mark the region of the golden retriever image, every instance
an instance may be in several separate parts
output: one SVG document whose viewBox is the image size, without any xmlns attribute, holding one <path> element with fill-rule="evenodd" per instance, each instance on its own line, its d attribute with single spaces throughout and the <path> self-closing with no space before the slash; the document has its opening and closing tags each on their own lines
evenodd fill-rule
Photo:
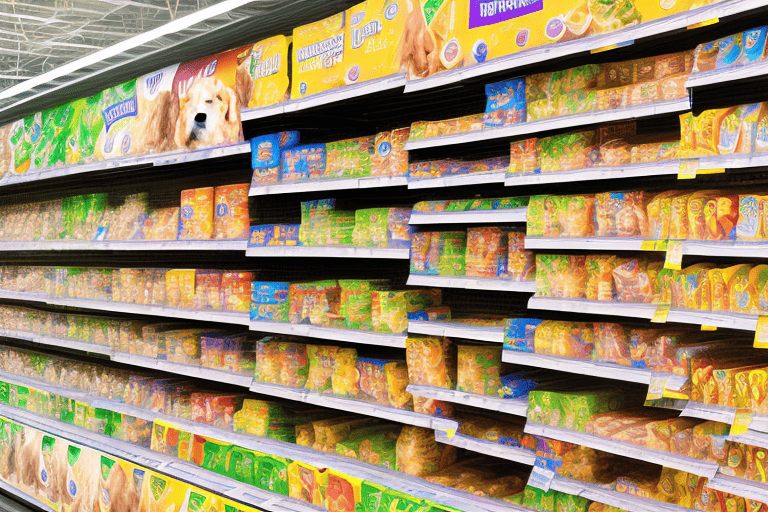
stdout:
<svg viewBox="0 0 768 512">
<path fill-rule="evenodd" d="M 178 147 L 192 150 L 205 147 L 224 145 L 239 142 L 241 137 L 241 128 L 238 97 L 235 92 L 220 80 L 214 77 L 203 77 L 197 76 L 185 94 L 179 98 L 180 106 L 178 119 L 176 123 L 175 140 Z"/>
<path fill-rule="evenodd" d="M 43 449 L 42 465 L 40 479 L 44 486 L 38 489 L 38 494 L 50 503 L 55 504 L 61 503 L 63 499 L 67 496 L 67 480 L 68 466 L 67 462 L 68 450 L 68 445 L 66 441 L 62 439 L 55 439 L 52 445 L 48 448 Z"/>
<path fill-rule="evenodd" d="M 137 92 L 137 97 L 139 117 L 137 124 L 133 130 L 134 140 L 131 150 L 134 154 L 158 153 L 176 150 L 175 132 L 179 113 L 179 99 L 174 91 L 160 91 L 152 101 Z"/>
<path fill-rule="evenodd" d="M 238 56 L 238 66 L 236 71 L 235 84 L 235 89 L 239 104 L 241 108 L 248 108 L 255 84 L 254 80 L 250 73 L 250 69 L 252 57 L 250 49 Z"/>
<path fill-rule="evenodd" d="M 140 497 L 135 483 L 125 472 L 121 465 L 117 462 L 112 467 L 106 480 L 102 477 L 98 480 L 100 481 L 99 490 L 99 512 L 138 512 L 138 508 Z"/>
<path fill-rule="evenodd" d="M 11 478 L 15 479 L 17 463 L 16 452 L 21 443 L 21 432 L 12 428 L 11 424 L 6 422 L 2 426 L 3 432 L 0 433 L 0 479 L 11 484 Z"/>
<path fill-rule="evenodd" d="M 67 491 L 62 502 L 62 512 L 99 512 L 98 495 L 100 487 L 100 464 L 98 452 L 83 447 L 77 460 L 72 466 L 67 475 Z"/>
<path fill-rule="evenodd" d="M 31 496 L 35 496 L 38 489 L 41 489 L 44 485 L 40 478 L 41 473 L 40 470 L 43 466 L 42 445 L 42 433 L 29 428 L 25 428 L 21 437 L 20 448 L 16 450 L 16 458 L 17 478 L 16 487 L 23 492 Z"/>
</svg>

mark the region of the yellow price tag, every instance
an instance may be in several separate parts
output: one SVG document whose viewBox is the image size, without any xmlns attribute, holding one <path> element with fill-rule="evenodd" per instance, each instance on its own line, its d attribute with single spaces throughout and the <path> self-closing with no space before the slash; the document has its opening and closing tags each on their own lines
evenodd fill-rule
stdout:
<svg viewBox="0 0 768 512">
<path fill-rule="evenodd" d="M 699 165 L 698 159 L 684 159 L 680 160 L 678 176 L 678 179 L 695 179 Z"/>
<path fill-rule="evenodd" d="M 656 240 L 642 240 L 640 250 L 643 251 L 655 251 L 656 246 L 657 242 Z"/>
<path fill-rule="evenodd" d="M 725 168 L 718 168 L 716 169 L 699 169 L 697 170 L 697 174 L 714 174 L 725 173 Z"/>
<path fill-rule="evenodd" d="M 758 348 L 768 348 L 768 316 L 761 315 L 758 318 L 753 347 Z"/>
<path fill-rule="evenodd" d="M 649 385 L 646 400 L 657 400 L 663 397 L 664 393 L 666 380 L 666 376 L 660 375 L 652 375 Z"/>
<path fill-rule="evenodd" d="M 740 435 L 746 433 L 751 423 L 752 417 L 752 413 L 750 409 L 738 409 L 736 412 L 733 423 L 730 430 L 729 435 Z"/>
<path fill-rule="evenodd" d="M 657 240 L 655 246 L 655 250 L 658 251 L 666 251 L 668 246 L 668 241 L 666 240 Z"/>
<path fill-rule="evenodd" d="M 454 437 L 456 433 L 456 430 L 452 429 L 448 429 L 447 431 L 446 429 L 446 434 L 449 439 Z"/>
<path fill-rule="evenodd" d="M 701 331 L 713 331 L 717 330 L 717 326 L 703 325 L 701 325 Z"/>
<path fill-rule="evenodd" d="M 716 24 L 719 22 L 719 18 L 715 18 L 694 24 L 693 24 L 687 27 L 688 30 L 704 27 L 711 25 Z"/>
<path fill-rule="evenodd" d="M 681 241 L 669 241 L 667 245 L 666 257 L 665 259 L 664 268 L 676 270 L 680 270 L 683 256 L 683 245 Z"/>
<path fill-rule="evenodd" d="M 652 319 L 651 320 L 652 323 L 666 323 L 669 312 L 671 306 L 667 304 L 663 304 L 658 306 Z"/>
</svg>

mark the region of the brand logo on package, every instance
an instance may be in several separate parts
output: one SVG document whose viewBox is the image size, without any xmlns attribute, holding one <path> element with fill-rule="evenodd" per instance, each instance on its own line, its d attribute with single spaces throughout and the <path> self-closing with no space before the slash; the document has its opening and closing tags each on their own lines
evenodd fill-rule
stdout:
<svg viewBox="0 0 768 512">
<path fill-rule="evenodd" d="M 163 80 L 165 72 L 160 72 L 156 74 L 147 78 L 146 83 L 147 90 L 149 91 L 150 95 L 155 95 L 159 87 Z"/>
<path fill-rule="evenodd" d="M 374 36 L 383 30 L 382 22 L 375 20 L 359 28 L 353 28 L 350 33 L 351 39 L 351 48 L 360 48 L 363 44 L 366 38 Z"/>
<path fill-rule="evenodd" d="M 132 97 L 109 107 L 102 112 L 103 118 L 104 118 L 106 131 L 108 132 L 113 124 L 122 119 L 137 115 L 137 104 L 136 97 L 132 95 Z"/>
<path fill-rule="evenodd" d="M 469 29 L 495 24 L 498 23 L 539 11 L 543 10 L 543 0 L 470 0 L 469 23 Z"/>
</svg>

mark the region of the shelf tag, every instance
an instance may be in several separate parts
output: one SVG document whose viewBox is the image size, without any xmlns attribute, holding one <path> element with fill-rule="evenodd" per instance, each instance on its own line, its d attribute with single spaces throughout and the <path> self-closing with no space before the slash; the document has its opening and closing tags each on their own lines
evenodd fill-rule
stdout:
<svg viewBox="0 0 768 512">
<path fill-rule="evenodd" d="M 642 240 L 640 250 L 643 251 L 655 251 L 658 241 L 656 240 Z"/>
<path fill-rule="evenodd" d="M 702 323 L 701 327 L 701 331 L 713 331 L 717 330 L 717 326 L 703 325 Z"/>
<path fill-rule="evenodd" d="M 671 306 L 668 304 L 660 304 L 657 308 L 653 317 L 651 320 L 652 323 L 666 323 L 669 312 Z"/>
<path fill-rule="evenodd" d="M 725 173 L 725 168 L 717 168 L 715 169 L 699 169 L 697 170 L 697 174 L 716 174 Z"/>
<path fill-rule="evenodd" d="M 695 159 L 681 159 L 679 166 L 678 179 L 694 179 L 696 176 L 699 164 L 699 160 L 694 158 Z"/>
<path fill-rule="evenodd" d="M 454 437 L 456 433 L 456 430 L 452 429 L 447 429 L 445 432 L 448 438 L 450 439 Z"/>
<path fill-rule="evenodd" d="M 693 24 L 688 26 L 687 29 L 689 30 L 703 27 L 711 25 L 716 24 L 719 22 L 719 18 L 712 18 L 712 19 Z"/>
<path fill-rule="evenodd" d="M 657 400 L 663 398 L 666 381 L 666 376 L 662 374 L 652 374 L 647 393 L 646 401 Z"/>
<path fill-rule="evenodd" d="M 616 49 L 623 47 L 633 45 L 635 40 L 624 41 L 613 45 L 610 45 L 590 50 L 591 54 L 599 53 Z"/>
<path fill-rule="evenodd" d="M 549 492 L 552 481 L 555 475 L 554 471 L 535 465 L 532 470 L 528 481 L 528 485 L 539 489 L 545 492 Z"/>
<path fill-rule="evenodd" d="M 768 348 L 768 316 L 760 315 L 758 318 L 753 347 L 758 348 Z"/>
<path fill-rule="evenodd" d="M 751 423 L 752 418 L 752 414 L 750 409 L 738 409 L 736 412 L 733 423 L 730 430 L 729 435 L 740 435 L 746 433 Z"/>
<path fill-rule="evenodd" d="M 657 240 L 655 246 L 655 250 L 658 251 L 666 251 L 668 246 L 668 241 L 666 240 Z"/>
<path fill-rule="evenodd" d="M 664 268 L 676 270 L 681 270 L 681 266 L 683 254 L 683 245 L 681 241 L 669 241 L 667 245 L 666 257 L 665 259 Z"/>
</svg>

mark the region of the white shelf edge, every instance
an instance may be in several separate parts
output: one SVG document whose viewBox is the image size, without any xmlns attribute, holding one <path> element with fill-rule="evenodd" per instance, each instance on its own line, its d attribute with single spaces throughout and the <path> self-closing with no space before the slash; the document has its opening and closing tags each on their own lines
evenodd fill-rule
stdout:
<svg viewBox="0 0 768 512">
<path fill-rule="evenodd" d="M 768 257 L 768 242 L 757 242 L 737 241 L 733 242 L 686 240 L 682 242 L 683 255 L 720 256 L 759 258 L 762 259 Z"/>
<path fill-rule="evenodd" d="M 513 137 L 558 129 L 589 125 L 621 120 L 639 118 L 686 111 L 691 108 L 690 100 L 688 96 L 673 100 L 618 109 L 569 115 L 521 123 L 501 128 L 491 128 L 458 134 L 439 136 L 406 142 L 405 149 L 409 151 L 421 149 Z"/>
<path fill-rule="evenodd" d="M 453 337 L 500 343 L 504 343 L 504 327 L 462 325 L 457 323 L 445 322 L 417 321 L 411 320 L 408 324 L 408 329 L 409 333 L 423 334 L 427 335 Z"/>
<path fill-rule="evenodd" d="M 511 209 L 483 210 L 431 213 L 419 212 L 412 212 L 410 219 L 409 224 L 414 225 L 439 224 L 484 223 L 521 223 L 526 222 L 527 212 L 527 207 L 522 207 Z"/>
<path fill-rule="evenodd" d="M 714 478 L 718 471 L 719 464 L 702 461 L 666 452 L 659 451 L 582 432 L 577 432 L 572 430 L 530 422 L 526 423 L 524 431 L 529 434 L 581 445 L 590 448 L 594 449 L 683 471 L 710 479 Z"/>
<path fill-rule="evenodd" d="M 692 509 L 658 501 L 648 498 L 644 498 L 603 488 L 599 486 L 556 475 L 551 484 L 551 489 L 570 494 L 581 496 L 590 500 L 616 507 L 631 512 L 688 512 Z"/>
<path fill-rule="evenodd" d="M 651 376 L 651 371 L 647 370 L 585 360 L 563 358 L 513 350 L 505 349 L 501 355 L 504 362 L 573 373 L 643 384 L 650 384 Z"/>
<path fill-rule="evenodd" d="M 733 494 L 748 499 L 764 503 L 768 503 L 768 487 L 766 484 L 720 475 L 715 478 L 710 480 L 707 484 L 709 488 Z"/>
<path fill-rule="evenodd" d="M 485 396 L 432 386 L 408 384 L 407 391 L 413 395 L 456 403 L 498 412 L 524 417 L 526 416 L 528 405 L 528 400 L 527 395 L 519 398 L 509 399 Z"/>
<path fill-rule="evenodd" d="M 722 18 L 764 6 L 765 2 L 750 2 L 746 0 L 739 0 L 709 6 L 629 27 L 600 36 L 595 36 L 568 42 L 544 45 L 497 58 L 481 64 L 441 72 L 424 79 L 411 81 L 406 84 L 405 93 L 421 91 L 504 71 L 512 71 L 527 66 L 576 54 L 613 46 L 621 46 L 636 40 L 660 35 L 696 24 L 718 18 Z"/>
<path fill-rule="evenodd" d="M 537 457 L 534 452 L 522 448 L 507 446 L 499 443 L 482 440 L 467 436 L 457 433 L 450 437 L 444 432 L 440 431 L 435 431 L 435 440 L 442 444 L 446 444 L 465 449 L 478 453 L 516 462 L 527 465 L 533 466 Z"/>
<path fill-rule="evenodd" d="M 763 76 L 768 74 L 768 61 L 762 60 L 750 64 L 703 72 L 691 73 L 686 82 L 686 88 L 693 88 L 757 77 Z"/>
<path fill-rule="evenodd" d="M 643 240 L 638 238 L 584 237 L 563 237 L 557 238 L 545 237 L 525 236 L 525 249 L 546 249 L 559 250 L 561 249 L 592 250 L 640 251 Z"/>
<path fill-rule="evenodd" d="M 465 289 L 486 290 L 532 293 L 535 292 L 535 281 L 515 281 L 510 279 L 457 276 L 452 277 L 446 276 L 432 275 L 410 274 L 407 281 L 407 285 L 416 286 L 428 286 Z"/>
<path fill-rule="evenodd" d="M 380 333 L 351 329 L 332 328 L 305 324 L 293 324 L 282 322 L 251 320 L 249 324 L 250 331 L 266 332 L 280 334 L 284 334 L 363 344 L 401 348 L 405 347 L 406 334 L 394 334 Z"/>
<path fill-rule="evenodd" d="M 588 181 L 608 179 L 627 178 L 649 176 L 678 175 L 679 171 L 679 160 L 673 160 L 649 163 L 631 164 L 625 166 L 585 168 L 577 170 L 519 174 L 508 174 L 505 180 L 505 186 L 523 186 L 536 184 L 567 183 L 578 181 Z"/>
<path fill-rule="evenodd" d="M 324 179 L 284 183 L 262 186 L 251 186 L 249 196 L 254 196 L 278 194 L 306 192 L 313 192 L 337 190 L 349 190 L 398 186 L 407 186 L 407 177 L 374 176 L 370 177 L 341 179 Z"/>
<path fill-rule="evenodd" d="M 61 240 L 59 241 L 6 241 L 0 242 L 0 251 L 10 252 L 15 251 L 68 251 L 73 250 L 118 251 L 156 251 L 160 250 L 183 251 L 245 251 L 247 246 L 247 240 L 179 240 L 157 241 L 101 241 L 79 240 Z"/>
<path fill-rule="evenodd" d="M 265 247 L 247 247 L 246 252 L 246 257 L 317 257 L 350 258 L 393 259 L 403 259 L 408 260 L 410 256 L 410 248 L 389 248 L 344 246 L 267 246 Z"/>
<path fill-rule="evenodd" d="M 408 189 L 422 189 L 439 188 L 459 186 L 468 186 L 481 184 L 504 183 L 506 172 L 501 170 L 500 172 L 484 173 L 470 173 L 458 175 L 431 178 L 417 179 L 408 178 Z"/>
<path fill-rule="evenodd" d="M 649 319 L 653 317 L 657 306 L 652 304 L 629 304 L 605 301 L 594 301 L 578 299 L 564 299 L 534 296 L 529 299 L 528 307 L 533 309 L 593 314 L 620 316 Z"/>
<path fill-rule="evenodd" d="M 705 404 L 689 400 L 680 414 L 681 417 L 689 417 L 720 422 L 730 424 L 734 423 L 736 412 L 736 408 Z"/>
</svg>

